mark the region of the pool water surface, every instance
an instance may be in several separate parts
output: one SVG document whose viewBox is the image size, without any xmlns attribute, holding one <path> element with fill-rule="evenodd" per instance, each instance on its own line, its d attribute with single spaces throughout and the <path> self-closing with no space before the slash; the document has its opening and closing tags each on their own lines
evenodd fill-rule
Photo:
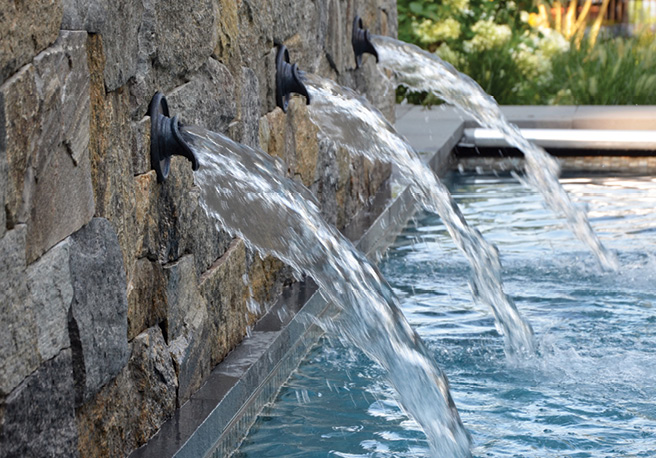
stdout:
<svg viewBox="0 0 656 458">
<path fill-rule="evenodd" d="M 451 189 L 469 223 L 499 247 L 504 268 L 504 282 L 507 292 L 534 327 L 539 353 L 531 358 L 509 359 L 488 307 L 473 301 L 468 281 L 469 267 L 437 216 L 420 212 L 406 227 L 380 263 L 381 271 L 401 300 L 403 312 L 434 353 L 436 360 L 449 377 L 452 394 L 472 439 L 474 457 L 656 457 L 656 234 L 656 180 L 649 177 L 565 177 L 560 181 L 578 205 L 586 205 L 591 223 L 605 245 L 617 253 L 622 266 L 619 272 L 603 272 L 586 249 L 542 203 L 541 197 L 508 175 L 463 175 L 457 175 Z M 381 369 L 336 336 L 326 335 L 315 345 L 281 389 L 274 402 L 265 407 L 234 457 L 395 457 L 430 456 L 422 430 L 399 407 Z"/>
</svg>

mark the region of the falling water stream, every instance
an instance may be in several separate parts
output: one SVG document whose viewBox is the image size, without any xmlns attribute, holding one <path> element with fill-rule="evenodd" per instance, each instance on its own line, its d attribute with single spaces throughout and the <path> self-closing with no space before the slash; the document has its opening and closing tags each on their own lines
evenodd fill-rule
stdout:
<svg viewBox="0 0 656 458">
<path fill-rule="evenodd" d="M 527 141 L 521 134 L 518 128 L 507 121 L 493 98 L 484 92 L 476 82 L 436 56 L 417 47 L 388 37 L 371 35 L 371 38 L 380 58 L 380 65 L 394 72 L 398 82 L 413 91 L 427 91 L 456 106 L 471 116 L 482 125 L 499 131 L 509 143 L 523 152 L 525 156 L 525 171 L 528 184 L 541 193 L 548 206 L 557 214 L 565 217 L 572 231 L 576 237 L 588 246 L 604 268 L 614 270 L 619 267 L 616 256 L 604 247 L 590 225 L 584 211 L 574 206 L 566 192 L 558 181 L 559 164 L 541 148 Z"/>
<path fill-rule="evenodd" d="M 422 427 L 428 438 L 433 455 L 441 457 L 471 457 L 469 436 L 464 428 L 450 394 L 448 381 L 421 340 L 400 311 L 397 298 L 374 266 L 361 254 L 333 227 L 323 221 L 315 199 L 307 189 L 286 177 L 284 165 L 262 152 L 234 142 L 226 137 L 194 126 L 182 128 L 182 135 L 197 155 L 200 166 L 194 177 L 200 189 L 200 202 L 205 211 L 217 222 L 217 226 L 239 237 L 262 254 L 272 254 L 296 270 L 312 277 L 321 288 L 322 294 L 341 308 L 341 316 L 330 324 L 383 367 L 403 406 Z"/>
<path fill-rule="evenodd" d="M 412 191 L 424 208 L 440 215 L 452 238 L 468 259 L 473 271 L 471 286 L 475 296 L 492 308 L 499 331 L 506 337 L 506 350 L 512 354 L 531 354 L 534 349 L 534 340 L 531 326 L 519 313 L 513 301 L 503 290 L 501 275 L 501 265 L 496 247 L 485 240 L 479 231 L 469 226 L 449 191 L 422 161 L 410 145 L 402 139 L 376 108 L 352 90 L 342 87 L 330 80 L 308 73 L 304 78 L 311 96 L 310 114 L 325 137 L 338 143 L 352 154 L 362 155 L 370 159 L 396 164 L 402 177 L 410 181 Z"/>
</svg>

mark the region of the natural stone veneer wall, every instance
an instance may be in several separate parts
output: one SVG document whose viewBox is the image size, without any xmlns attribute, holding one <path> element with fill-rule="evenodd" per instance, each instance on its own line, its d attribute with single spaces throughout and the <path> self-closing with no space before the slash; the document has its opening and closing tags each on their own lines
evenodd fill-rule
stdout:
<svg viewBox="0 0 656 458">
<path fill-rule="evenodd" d="M 303 99 L 295 100 L 286 116 L 274 105 L 274 42 L 283 42 L 302 69 L 319 73 L 362 91 L 391 117 L 394 100 L 370 57 L 362 70 L 354 71 L 349 28 L 355 14 L 360 14 L 373 32 L 396 34 L 395 0 L 0 0 L 0 456 L 123 456 L 145 442 L 202 383 L 290 279 L 289 271 L 275 258 L 259 259 L 244 243 L 216 230 L 199 206 L 191 169 L 186 160 L 174 158 L 169 181 L 159 185 L 149 165 L 149 118 L 143 116 L 156 89 L 167 94 L 172 111 L 188 123 L 196 123 L 285 159 L 289 173 L 316 193 L 326 218 L 341 228 L 362 208 L 388 174 L 390 169 L 354 158 L 317 137 L 317 128 L 310 122 Z"/>
</svg>

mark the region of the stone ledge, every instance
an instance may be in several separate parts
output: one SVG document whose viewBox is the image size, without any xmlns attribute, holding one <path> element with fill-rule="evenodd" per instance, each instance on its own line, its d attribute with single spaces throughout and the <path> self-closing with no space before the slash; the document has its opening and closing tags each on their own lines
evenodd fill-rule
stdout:
<svg viewBox="0 0 656 458">
<path fill-rule="evenodd" d="M 501 110 L 508 120 L 521 128 L 603 129 L 620 130 L 656 130 L 656 106 L 501 106 Z M 424 107 L 406 104 L 396 106 L 397 130 L 409 138 L 412 145 L 420 151 L 431 145 L 430 136 L 448 123 L 465 121 L 465 128 L 478 127 L 477 123 L 469 116 L 452 106 L 438 106 L 428 109 Z"/>
</svg>

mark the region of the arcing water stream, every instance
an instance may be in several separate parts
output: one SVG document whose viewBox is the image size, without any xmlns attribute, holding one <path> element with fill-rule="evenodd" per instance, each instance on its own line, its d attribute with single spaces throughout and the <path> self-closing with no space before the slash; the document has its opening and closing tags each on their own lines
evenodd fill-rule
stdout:
<svg viewBox="0 0 656 458">
<path fill-rule="evenodd" d="M 604 268 L 616 270 L 619 266 L 616 256 L 604 247 L 590 225 L 584 211 L 575 207 L 558 180 L 559 164 L 541 148 L 527 141 L 521 134 L 518 128 L 507 121 L 493 98 L 485 93 L 476 82 L 436 56 L 413 45 L 387 37 L 371 35 L 371 39 L 378 53 L 381 65 L 395 73 L 398 82 L 413 91 L 427 91 L 456 106 L 471 116 L 482 125 L 500 131 L 508 143 L 516 147 L 525 154 L 525 170 L 528 183 L 541 194 L 549 207 L 557 214 L 566 218 L 571 229 L 578 239 L 589 247 Z"/>
<path fill-rule="evenodd" d="M 448 381 L 419 337 L 410 326 L 398 308 L 398 300 L 376 269 L 333 227 L 324 222 L 315 200 L 308 190 L 285 176 L 284 167 L 262 152 L 234 142 L 224 136 L 195 127 L 184 127 L 181 134 L 197 155 L 200 166 L 194 177 L 200 189 L 201 205 L 220 227 L 239 237 L 262 254 L 272 254 L 300 272 L 310 275 L 329 299 L 342 308 L 342 316 L 334 323 L 350 340 L 384 368 L 404 407 L 422 427 L 428 438 L 433 456 L 442 457 L 470 457 L 470 441 L 450 394 Z"/>
<path fill-rule="evenodd" d="M 426 209 L 439 214 L 456 244 L 467 257 L 473 270 L 472 288 L 476 297 L 493 309 L 497 327 L 506 337 L 507 350 L 513 354 L 531 354 L 534 349 L 533 333 L 529 323 L 521 316 L 511 298 L 505 294 L 501 277 L 501 265 L 496 248 L 485 240 L 477 230 L 469 226 L 448 190 L 422 161 L 410 145 L 403 140 L 379 112 L 364 99 L 351 90 L 340 86 L 330 80 L 308 73 L 304 78 L 312 98 L 309 108 L 311 116 L 324 136 L 346 148 L 351 154 L 364 156 L 371 159 L 395 164 L 400 170 L 402 176 L 411 182 L 411 190 Z"/>
</svg>

